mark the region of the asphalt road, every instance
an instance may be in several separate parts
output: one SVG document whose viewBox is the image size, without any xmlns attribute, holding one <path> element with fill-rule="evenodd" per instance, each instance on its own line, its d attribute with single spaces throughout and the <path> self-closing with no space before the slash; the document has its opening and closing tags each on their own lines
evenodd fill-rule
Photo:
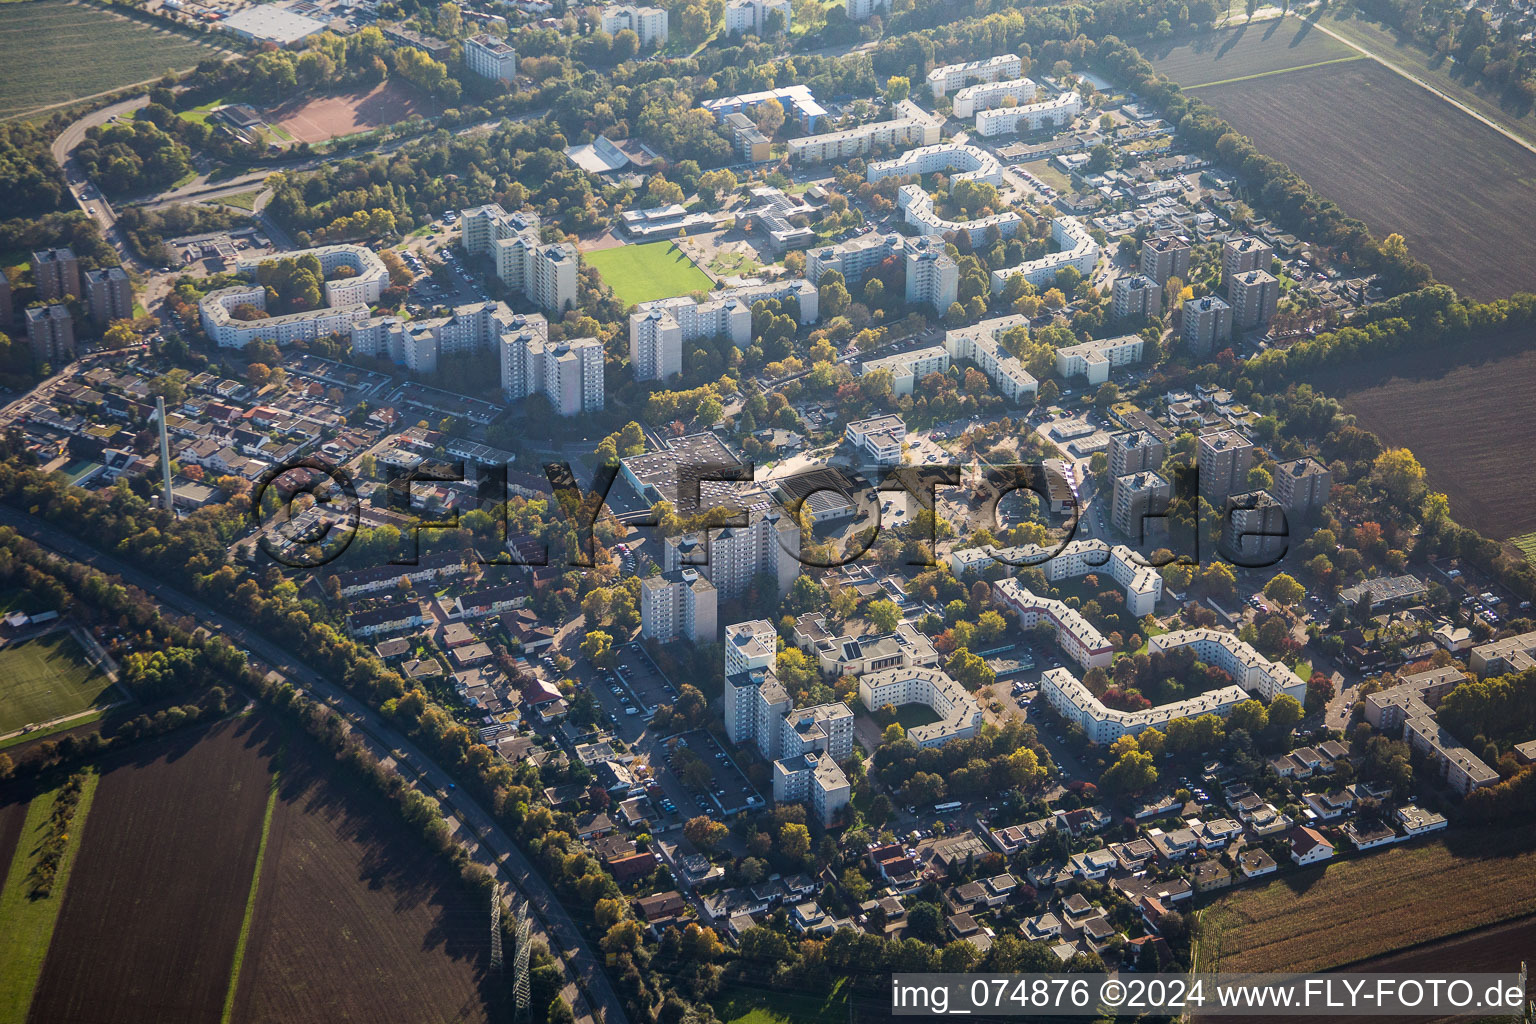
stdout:
<svg viewBox="0 0 1536 1024">
<path fill-rule="evenodd" d="M 0 524 L 12 526 L 26 537 L 66 557 L 122 577 L 163 603 L 221 634 L 271 668 L 276 675 L 315 694 L 346 717 L 381 760 L 418 780 L 421 787 L 441 802 L 450 828 L 478 862 L 497 868 L 500 877 L 529 899 L 540 916 L 544 936 L 553 951 L 570 951 L 569 960 L 557 957 L 573 982 L 578 975 L 585 985 L 585 994 L 605 1017 L 597 1018 L 578 992 L 572 1001 L 579 1021 L 602 1019 L 611 1024 L 621 1024 L 629 1020 L 598 959 L 557 896 L 500 826 L 474 799 L 452 785 L 452 777 L 374 711 L 292 657 L 290 653 L 196 599 L 132 567 L 41 520 L 7 508 L 0 508 Z"/>
</svg>

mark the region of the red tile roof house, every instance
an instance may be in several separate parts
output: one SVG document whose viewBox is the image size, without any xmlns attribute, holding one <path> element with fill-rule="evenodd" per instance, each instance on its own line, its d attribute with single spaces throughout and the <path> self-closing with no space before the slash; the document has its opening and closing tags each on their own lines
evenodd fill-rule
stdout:
<svg viewBox="0 0 1536 1024">
<path fill-rule="evenodd" d="M 1290 855 L 1293 862 L 1300 866 L 1320 863 L 1332 857 L 1334 852 L 1333 844 L 1315 830 L 1304 825 L 1292 830 L 1288 835 L 1291 846 Z"/>
</svg>

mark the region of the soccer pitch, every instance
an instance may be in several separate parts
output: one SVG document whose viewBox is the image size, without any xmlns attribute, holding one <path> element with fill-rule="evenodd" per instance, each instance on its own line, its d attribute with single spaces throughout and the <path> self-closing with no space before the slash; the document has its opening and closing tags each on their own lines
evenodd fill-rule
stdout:
<svg viewBox="0 0 1536 1024">
<path fill-rule="evenodd" d="M 68 631 L 60 630 L 35 639 L 12 644 L 0 649 L 0 734 L 8 733 L 29 724 L 40 723 L 112 702 L 112 684 L 107 675 L 92 664 L 79 642 Z"/>
<path fill-rule="evenodd" d="M 653 300 L 689 294 L 696 291 L 709 291 L 712 287 L 712 280 L 671 241 L 660 241 L 639 245 L 626 245 L 583 253 L 584 259 L 598 270 L 604 280 L 626 306 Z"/>
</svg>

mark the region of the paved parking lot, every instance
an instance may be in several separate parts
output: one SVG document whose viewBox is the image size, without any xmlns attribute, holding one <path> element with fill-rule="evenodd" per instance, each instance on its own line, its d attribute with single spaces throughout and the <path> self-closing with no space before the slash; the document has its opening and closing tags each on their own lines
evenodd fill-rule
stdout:
<svg viewBox="0 0 1536 1024">
<path fill-rule="evenodd" d="M 678 751 L 685 750 L 695 755 L 711 771 L 704 793 L 685 788 L 688 797 L 679 805 L 684 817 L 689 816 L 688 799 L 698 811 L 720 817 L 762 805 L 763 801 L 727 750 L 705 730 L 695 730 L 678 737 Z"/>
<path fill-rule="evenodd" d="M 618 660 L 614 673 L 620 687 L 647 718 L 654 713 L 658 706 L 671 703 L 677 695 L 677 690 L 655 664 L 642 645 L 632 642 L 620 649 Z"/>
</svg>

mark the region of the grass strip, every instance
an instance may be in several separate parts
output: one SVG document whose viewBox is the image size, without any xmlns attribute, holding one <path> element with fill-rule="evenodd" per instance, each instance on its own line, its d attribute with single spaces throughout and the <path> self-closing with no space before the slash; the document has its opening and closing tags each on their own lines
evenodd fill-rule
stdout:
<svg viewBox="0 0 1536 1024">
<path fill-rule="evenodd" d="M 31 899 L 29 877 L 39 858 L 41 836 L 49 822 L 62 780 L 54 789 L 38 794 L 29 804 L 27 816 L 0 893 L 0 1024 L 25 1024 L 79 847 L 84 825 L 99 779 L 95 772 L 87 772 L 71 824 L 68 843 L 54 878 L 49 898 Z"/>
<path fill-rule="evenodd" d="M 269 838 L 272 819 L 278 794 L 280 767 L 275 766 L 269 786 L 269 791 L 255 863 L 242 922 L 232 962 L 229 984 L 221 1016 L 221 1024 L 229 1024 L 232 1018 L 238 986 L 253 920 L 261 875 Z M 279 751 L 279 763 L 283 754 Z"/>
<path fill-rule="evenodd" d="M 1189 90 L 1231 84 L 1316 68 L 1334 64 L 1367 59 L 1365 54 L 1358 53 L 1350 55 L 1293 67 L 1274 70 L 1194 85 L 1182 86 L 1182 90 Z"/>
</svg>

